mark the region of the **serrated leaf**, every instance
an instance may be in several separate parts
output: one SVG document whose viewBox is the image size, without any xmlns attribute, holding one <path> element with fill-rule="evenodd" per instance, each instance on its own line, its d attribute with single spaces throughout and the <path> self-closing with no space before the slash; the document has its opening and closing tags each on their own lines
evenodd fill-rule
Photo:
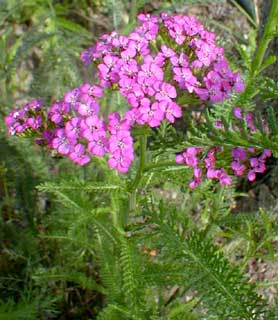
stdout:
<svg viewBox="0 0 278 320">
<path fill-rule="evenodd" d="M 180 319 L 182 316 L 182 319 L 186 320 L 186 319 L 195 320 L 199 319 L 190 311 L 198 304 L 199 300 L 196 298 L 195 298 L 190 301 L 186 303 L 180 304 L 176 306 L 172 307 L 169 313 L 169 319 L 175 320 L 173 319 Z"/>
<path fill-rule="evenodd" d="M 275 115 L 274 111 L 272 107 L 266 109 L 266 114 L 268 125 L 271 130 L 273 135 L 277 135 L 278 134 L 278 130 L 277 119 Z"/>
<path fill-rule="evenodd" d="M 264 61 L 261 66 L 260 71 L 261 72 L 268 67 L 276 62 L 277 60 L 276 56 L 272 55 L 269 55 Z"/>
<path fill-rule="evenodd" d="M 47 182 L 37 187 L 39 191 L 49 191 L 70 190 L 91 191 L 101 192 L 106 191 L 113 191 L 121 189 L 121 186 L 114 184 L 116 185 L 111 185 L 99 183 L 94 183 L 74 182 L 76 181 L 69 182 L 63 181 L 59 183 L 55 183 Z"/>
<path fill-rule="evenodd" d="M 93 209 L 93 205 L 92 203 L 92 208 L 88 208 L 83 206 L 79 201 L 77 201 L 70 195 L 63 191 L 73 190 L 77 190 L 76 187 L 72 189 L 70 186 L 69 189 L 64 189 L 63 186 L 60 186 L 54 183 L 46 183 L 37 187 L 40 191 L 46 191 L 54 194 L 62 204 L 64 206 L 80 212 L 89 217 L 89 220 L 91 220 L 93 224 L 107 236 L 113 243 L 117 244 L 117 240 L 116 239 L 109 229 L 94 216 L 91 212 Z M 113 190 L 115 190 L 113 185 Z M 111 188 L 109 191 L 111 192 Z M 97 189 L 92 189 L 95 190 Z"/>
<path fill-rule="evenodd" d="M 237 45 L 236 47 L 247 68 L 250 70 L 251 68 L 251 64 L 252 60 L 251 59 L 247 53 L 244 47 L 242 46 L 244 45 Z"/>
</svg>

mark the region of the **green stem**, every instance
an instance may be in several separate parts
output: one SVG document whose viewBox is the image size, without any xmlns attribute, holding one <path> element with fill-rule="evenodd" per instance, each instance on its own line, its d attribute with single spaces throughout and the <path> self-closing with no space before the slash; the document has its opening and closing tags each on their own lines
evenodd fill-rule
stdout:
<svg viewBox="0 0 278 320">
<path fill-rule="evenodd" d="M 137 10 L 137 0 L 131 0 L 130 8 L 129 23 L 134 24 L 136 20 Z"/>
<path fill-rule="evenodd" d="M 140 149 L 139 167 L 136 175 L 135 178 L 130 187 L 130 194 L 129 207 L 130 211 L 134 211 L 136 207 L 136 198 L 137 188 L 139 185 L 144 174 L 144 172 L 146 164 L 146 157 L 147 139 L 147 135 L 143 135 L 139 137 Z"/>
<path fill-rule="evenodd" d="M 117 192 L 113 192 L 112 195 L 111 199 L 112 213 L 112 221 L 115 228 L 119 230 L 120 229 L 122 228 L 122 223 L 120 215 L 121 214 L 120 209 L 119 198 L 118 198 L 119 196 Z"/>
<path fill-rule="evenodd" d="M 146 164 L 146 152 L 147 140 L 147 136 L 145 135 L 139 136 L 140 150 L 139 167 L 137 173 L 133 182 L 130 188 L 131 192 L 136 191 L 137 188 L 139 184 L 144 173 L 145 168 Z"/>
<path fill-rule="evenodd" d="M 7 81 L 6 79 L 7 78 L 3 79 L 0 83 L 2 98 L 6 103 L 7 100 L 7 95 L 8 97 L 7 90 Z"/>
<path fill-rule="evenodd" d="M 278 12 L 278 1 L 276 0 L 272 0 L 272 4 L 268 18 L 265 26 L 263 35 L 255 56 L 252 63 L 252 67 L 251 74 L 252 76 L 256 76 L 260 71 L 261 66 L 263 62 L 264 57 L 269 44 L 273 36 L 274 32 L 277 32 L 278 24 L 277 20 Z"/>
</svg>

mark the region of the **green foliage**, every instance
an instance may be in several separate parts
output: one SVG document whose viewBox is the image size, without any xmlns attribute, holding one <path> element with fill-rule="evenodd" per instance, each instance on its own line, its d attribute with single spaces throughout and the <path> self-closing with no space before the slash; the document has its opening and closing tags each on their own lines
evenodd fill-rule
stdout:
<svg viewBox="0 0 278 320">
<path fill-rule="evenodd" d="M 158 310 L 162 317 L 156 319 L 177 319 L 181 317 L 191 319 L 207 314 L 208 310 L 210 315 L 235 319 L 243 318 L 250 319 L 260 319 L 260 314 L 266 314 L 265 303 L 254 293 L 254 286 L 250 285 L 237 268 L 230 265 L 219 249 L 214 246 L 206 234 L 195 229 L 189 220 L 172 208 L 161 203 L 156 207 L 154 202 L 150 213 L 147 205 L 145 213 L 149 217 L 146 225 L 142 225 L 139 230 L 136 225 L 130 225 L 129 237 L 107 224 L 107 215 L 97 214 L 93 220 L 89 210 L 79 203 L 78 197 L 84 199 L 84 195 L 68 194 L 73 191 L 68 188 L 57 193 L 56 185 L 52 184 L 48 186 L 48 191 L 54 192 L 72 212 L 78 209 L 75 213 L 84 217 L 74 219 L 76 225 L 74 230 L 67 238 L 71 243 L 75 242 L 82 245 L 83 251 L 86 247 L 86 235 L 83 242 L 78 241 L 85 232 L 77 233 L 81 221 L 88 225 L 87 221 L 91 220 L 93 231 L 91 242 L 96 254 L 102 286 L 93 283 L 91 288 L 102 292 L 107 298 L 107 306 L 98 314 L 98 319 L 145 319 L 145 315 Z M 151 288 L 155 287 L 163 289 L 176 281 L 180 283 L 187 283 L 186 290 L 196 290 L 201 304 L 194 303 L 187 305 L 180 305 L 176 299 L 165 308 L 165 302 L 154 308 L 150 300 L 137 301 L 143 298 L 147 287 Z M 157 259 L 152 261 L 141 256 L 138 252 L 138 245 L 144 242 L 162 250 Z M 222 198 L 216 195 L 214 200 L 206 199 L 207 203 L 215 202 L 220 207 L 219 199 L 228 199 L 222 193 Z M 223 216 L 220 212 L 216 224 L 223 225 Z M 75 276 L 64 273 L 67 278 L 79 283 Z M 53 273 L 54 280 L 63 279 L 62 275 Z M 195 316 L 192 315 L 190 309 L 197 307 Z M 44 274 L 45 278 L 50 282 L 51 274 Z M 150 225 L 150 232 L 143 231 Z M 59 236 L 50 236 L 54 241 Z M 64 202 L 67 198 L 71 201 Z M 188 233 L 188 228 L 193 231 Z M 134 240 L 138 243 L 135 247 Z M 182 298 L 179 296 L 174 299 Z"/>
<path fill-rule="evenodd" d="M 264 312 L 265 306 L 263 302 L 256 294 L 254 289 L 240 273 L 238 269 L 231 266 L 221 253 L 202 232 L 195 230 L 190 233 L 186 236 L 182 233 L 177 235 L 176 226 L 176 221 L 169 216 L 169 210 L 161 203 L 159 212 L 152 216 L 159 229 L 161 236 L 163 250 L 165 250 L 164 254 L 167 255 L 174 250 L 176 257 L 171 254 L 173 261 L 180 261 L 181 271 L 190 276 L 192 287 L 197 291 L 201 298 L 205 308 L 209 308 L 209 314 L 222 318 L 241 319 L 239 318 L 254 319 L 260 319 L 260 314 Z"/>
<path fill-rule="evenodd" d="M 21 302 L 17 303 L 11 299 L 6 302 L 0 303 L 0 320 L 35 320 L 41 317 L 52 317 L 56 315 L 57 311 L 54 305 L 54 301 L 53 297 L 47 297 L 40 292 L 27 292 L 24 294 L 24 298 Z"/>
<path fill-rule="evenodd" d="M 275 247 L 272 240 L 277 236 L 277 214 L 270 212 L 266 212 L 262 209 L 257 213 L 237 213 L 234 217 L 228 216 L 220 218 L 217 224 L 222 227 L 221 235 L 227 239 L 227 243 L 224 248 L 228 252 L 230 256 L 237 253 L 241 250 L 241 247 L 244 248 L 244 256 L 241 268 L 243 271 L 251 257 L 266 258 L 272 261 L 275 259 Z"/>
<path fill-rule="evenodd" d="M 19 319 L 30 320 L 37 319 L 36 304 L 36 303 L 27 304 L 23 303 L 23 302 L 15 306 L 14 302 L 10 301 L 8 302 L 0 305 L 0 319 L 3 320 L 15 320 Z"/>
<path fill-rule="evenodd" d="M 66 244 L 64 255 L 72 257 L 67 271 L 60 262 L 64 257 L 59 249 L 54 255 L 56 245 L 61 243 L 67 239 L 64 230 L 67 226 L 64 219 L 58 234 L 59 240 L 48 237 L 48 231 L 59 223 L 62 215 L 57 215 L 57 221 L 52 222 L 57 205 L 47 196 L 35 189 L 38 184 L 49 179 L 50 171 L 59 170 L 56 162 L 43 152 L 39 154 L 30 141 L 6 138 L 2 136 L 0 146 L 1 175 L 0 180 L 0 206 L 1 210 L 0 231 L 1 244 L 0 249 L 0 281 L 3 315 L 4 319 L 37 319 L 41 317 L 55 317 L 54 308 L 48 306 L 58 306 L 60 315 L 70 309 L 70 304 L 75 303 L 75 295 L 87 297 L 94 295 L 93 279 L 89 280 L 85 275 L 84 262 L 87 258 L 88 254 L 76 261 L 71 254 L 73 249 L 87 245 L 87 251 L 94 252 L 88 240 Z M 1 1 L 0 16 L 1 33 L 0 46 L 1 55 L 0 62 L 0 110 L 3 117 L 16 102 L 21 104 L 31 96 L 43 98 L 49 103 L 60 97 L 72 86 L 80 84 L 83 77 L 83 71 L 80 67 L 79 56 L 83 46 L 89 46 L 93 36 L 88 27 L 87 20 L 78 15 L 80 7 L 78 3 L 72 7 L 53 1 Z M 77 312 L 93 316 L 97 309 L 89 310 L 84 302 Z M 73 282 L 77 288 L 66 298 L 66 287 L 70 287 Z M 85 219 L 78 224 L 80 234 L 86 230 Z M 77 176 L 82 176 L 83 171 L 71 168 L 67 172 L 68 177 L 70 170 Z M 0 128 L 3 135 L 6 129 L 1 118 Z M 76 230 L 74 222 L 69 234 L 75 234 Z M 60 277 L 53 281 L 53 275 L 60 275 Z"/>
<path fill-rule="evenodd" d="M 249 132 L 246 120 L 237 121 L 230 110 L 230 115 L 226 117 L 217 118 L 212 114 L 217 112 L 216 108 L 212 113 L 206 112 L 206 123 L 198 128 L 193 125 L 193 129 L 189 136 L 190 142 L 205 146 L 212 146 L 216 145 L 226 147 L 230 149 L 234 147 L 245 147 L 243 148 L 255 147 L 258 151 L 262 151 L 265 149 L 270 149 L 275 157 L 278 155 L 277 132 L 277 117 L 274 113 L 273 109 L 270 107 L 266 109 L 267 115 L 264 120 L 260 113 L 255 113 L 255 125 L 258 130 L 254 132 Z M 221 130 L 215 127 L 215 122 L 220 120 L 225 127 Z M 218 110 L 223 110 L 222 105 Z M 237 126 L 236 131 L 233 126 L 233 125 Z"/>
</svg>

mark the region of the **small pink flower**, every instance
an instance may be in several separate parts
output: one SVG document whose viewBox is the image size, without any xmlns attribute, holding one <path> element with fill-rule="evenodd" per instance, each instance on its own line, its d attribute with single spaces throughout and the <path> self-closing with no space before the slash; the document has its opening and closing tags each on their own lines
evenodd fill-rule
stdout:
<svg viewBox="0 0 278 320">
<path fill-rule="evenodd" d="M 89 101 L 91 102 L 85 103 L 79 102 L 76 104 L 78 112 L 81 116 L 91 116 L 98 113 L 99 111 L 99 105 L 97 101 L 93 100 Z"/>
<path fill-rule="evenodd" d="M 97 130 L 99 131 L 94 131 L 88 144 L 88 150 L 90 154 L 97 156 L 102 157 L 105 155 L 107 148 L 107 141 L 105 132 L 103 131 Z"/>
<path fill-rule="evenodd" d="M 182 110 L 180 106 L 174 102 L 164 100 L 159 103 L 159 107 L 163 112 L 165 117 L 170 123 L 174 123 L 176 119 L 182 117 Z"/>
<path fill-rule="evenodd" d="M 110 168 L 118 170 L 120 173 L 124 173 L 128 172 L 128 170 L 133 160 L 133 154 L 131 155 L 122 155 L 120 151 L 117 152 L 116 152 L 109 158 L 108 163 L 108 164 Z"/>
<path fill-rule="evenodd" d="M 240 161 L 245 161 L 247 158 L 246 150 L 244 148 L 238 147 L 237 148 L 233 148 L 232 151 L 232 155 L 235 160 Z"/>
<path fill-rule="evenodd" d="M 145 123 L 147 123 L 151 126 L 149 127 L 155 127 L 159 126 L 164 117 L 164 113 L 159 106 L 159 104 L 158 102 L 154 102 L 153 104 L 147 103 L 143 104 L 145 105 L 141 105 L 140 110 L 139 109 L 141 116 L 140 115 L 141 120 Z"/>
<path fill-rule="evenodd" d="M 177 95 L 175 87 L 168 83 L 164 82 L 155 82 L 154 84 L 154 88 L 157 92 L 155 95 L 156 100 L 160 101 L 165 100 L 170 100 L 176 98 Z"/>
<path fill-rule="evenodd" d="M 152 85 L 154 81 L 158 81 L 156 80 L 162 81 L 164 76 L 163 71 L 160 67 L 153 63 L 149 63 L 151 62 L 147 63 L 146 63 L 141 66 L 141 71 L 138 72 L 138 83 L 142 84 L 144 83 L 147 85 Z"/>
<path fill-rule="evenodd" d="M 240 93 L 244 91 L 245 89 L 245 85 L 239 73 L 236 73 L 234 76 L 232 81 L 233 85 L 234 88 L 236 92 Z"/>
<path fill-rule="evenodd" d="M 187 55 L 183 53 L 179 54 L 181 55 L 176 55 L 176 54 L 170 58 L 170 60 L 173 66 L 176 67 L 186 68 L 189 67 L 189 59 Z"/>
<path fill-rule="evenodd" d="M 237 161 L 233 161 L 231 164 L 231 167 L 233 171 L 236 176 L 242 176 L 245 172 L 247 167 L 245 166 L 247 165 L 241 164 L 241 163 Z"/>
<path fill-rule="evenodd" d="M 60 154 L 67 155 L 73 150 L 73 144 L 69 142 L 64 129 L 58 129 L 56 132 L 54 139 L 52 141 L 52 147 L 57 150 Z"/>
<path fill-rule="evenodd" d="M 82 137 L 88 140 L 89 141 L 93 141 L 94 139 L 94 132 L 98 131 L 105 132 L 106 128 L 106 126 L 103 120 L 102 120 L 96 115 L 92 115 L 80 121 L 80 127 L 82 131 Z"/>
<path fill-rule="evenodd" d="M 85 146 L 79 143 L 75 145 L 73 150 L 72 151 L 69 155 L 69 158 L 74 162 L 80 165 L 81 166 L 86 165 L 89 161 L 90 163 L 90 158 L 89 156 L 85 154 Z"/>
<path fill-rule="evenodd" d="M 232 178 L 222 169 L 219 177 L 220 185 L 222 186 L 231 185 L 232 183 Z"/>
<path fill-rule="evenodd" d="M 234 107 L 233 111 L 233 115 L 236 116 L 234 117 L 240 120 L 242 120 L 243 116 L 242 115 L 242 109 L 239 107 Z"/>
<path fill-rule="evenodd" d="M 189 69 L 191 68 L 181 67 L 174 67 L 173 70 L 174 74 L 175 74 L 173 79 L 178 82 L 180 88 L 183 89 L 187 89 L 191 94 L 198 83 L 197 78 L 193 75 L 191 70 Z"/>
<path fill-rule="evenodd" d="M 250 182 L 251 180 L 251 182 L 255 180 L 256 178 L 256 174 L 254 170 L 249 170 L 248 173 L 247 177 Z"/>
<path fill-rule="evenodd" d="M 65 127 L 65 132 L 69 140 L 76 139 L 79 137 L 79 133 L 81 128 L 80 129 L 80 125 L 81 119 L 77 117 L 75 117 L 70 120 L 71 121 L 66 122 Z"/>
<path fill-rule="evenodd" d="M 80 93 L 82 98 L 86 101 L 86 100 L 90 100 L 90 98 L 99 98 L 103 96 L 103 92 L 102 88 L 96 85 L 92 85 L 88 83 L 84 83 L 80 88 Z"/>
</svg>

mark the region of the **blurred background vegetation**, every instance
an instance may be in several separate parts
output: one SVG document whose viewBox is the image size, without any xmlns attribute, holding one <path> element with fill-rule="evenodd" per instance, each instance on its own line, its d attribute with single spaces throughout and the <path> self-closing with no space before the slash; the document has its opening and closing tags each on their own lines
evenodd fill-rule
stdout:
<svg viewBox="0 0 278 320">
<path fill-rule="evenodd" d="M 200 0 L 196 1 L 99 0 L 58 1 L 50 0 L 1 0 L 0 6 L 0 211 L 0 319 L 95 319 L 105 304 L 105 296 L 99 280 L 99 268 L 102 258 L 96 256 L 92 235 L 95 231 L 92 222 L 79 210 L 73 210 L 67 203 L 76 197 L 76 191 L 71 191 L 59 199 L 41 189 L 36 188 L 39 184 L 61 181 L 103 181 L 103 176 L 94 163 L 85 168 L 77 168 L 67 160 L 57 159 L 35 146 L 27 139 L 11 139 L 7 134 L 3 119 L 10 110 L 34 98 L 42 98 L 47 105 L 63 96 L 66 91 L 84 82 L 93 80 L 95 69 L 91 66 L 85 68 L 79 59 L 80 53 L 96 41 L 99 36 L 115 29 L 125 33 L 132 29 L 138 12 L 148 12 L 157 14 L 164 11 L 195 15 L 217 34 L 219 43 L 225 47 L 227 56 L 236 69 L 245 68 L 239 51 L 253 52 L 256 45 L 256 36 L 259 29 L 259 16 L 253 1 Z M 203 229 L 210 227 L 229 258 L 236 263 L 243 258 L 243 271 L 256 278 L 261 271 L 260 262 L 269 259 L 272 264 L 269 268 L 275 270 L 274 247 L 278 227 L 275 223 L 275 212 L 269 217 L 261 207 L 269 206 L 269 199 L 263 199 L 256 204 L 261 191 L 252 191 L 256 196 L 247 209 L 236 204 L 236 192 L 243 191 L 234 186 L 224 194 L 216 188 L 210 197 L 201 196 L 212 186 L 205 186 L 193 195 L 186 191 L 175 190 L 176 174 L 169 173 L 169 180 L 159 192 L 163 198 L 176 203 L 177 197 L 181 204 L 179 210 L 187 210 L 188 215 Z M 81 208 L 104 207 L 108 200 L 104 194 L 81 191 L 77 201 Z M 211 219 L 221 219 L 236 208 L 239 213 L 238 224 L 224 230 L 213 230 Z M 275 306 L 275 283 L 268 285 L 262 285 L 262 289 L 270 287 L 273 293 L 265 293 Z M 245 213 L 249 210 L 256 213 L 250 221 Z M 107 101 L 106 110 L 113 108 Z M 185 203 L 191 197 L 189 209 Z M 273 282 L 275 273 L 268 280 Z M 152 249 L 145 248 L 147 254 Z M 186 186 L 188 181 L 181 182 Z"/>
</svg>

